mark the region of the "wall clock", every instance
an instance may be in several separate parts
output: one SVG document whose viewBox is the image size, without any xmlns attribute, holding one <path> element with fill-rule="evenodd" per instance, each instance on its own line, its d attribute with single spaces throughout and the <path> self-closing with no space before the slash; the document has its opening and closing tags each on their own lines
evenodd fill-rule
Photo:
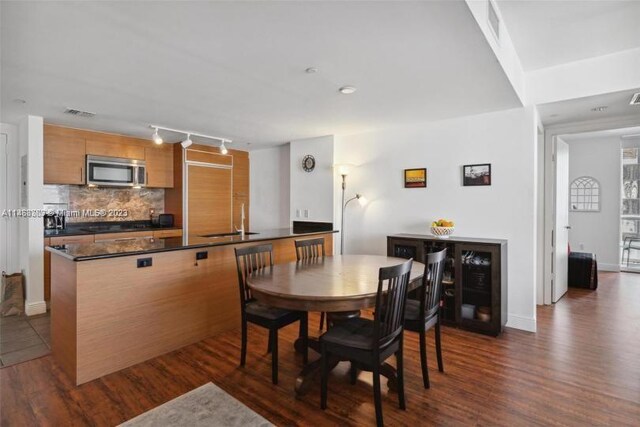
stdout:
<svg viewBox="0 0 640 427">
<path fill-rule="evenodd" d="M 305 155 L 303 158 L 302 163 L 302 167 L 305 172 L 311 172 L 315 169 L 316 163 L 315 158 L 311 155 Z"/>
</svg>

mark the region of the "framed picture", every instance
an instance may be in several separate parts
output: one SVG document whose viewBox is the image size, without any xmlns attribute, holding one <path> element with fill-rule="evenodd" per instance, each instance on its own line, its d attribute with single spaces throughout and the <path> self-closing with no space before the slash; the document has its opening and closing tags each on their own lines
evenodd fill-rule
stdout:
<svg viewBox="0 0 640 427">
<path fill-rule="evenodd" d="M 476 164 L 472 165 L 463 165 L 463 186 L 480 186 L 491 185 L 491 164 Z"/>
<path fill-rule="evenodd" d="M 404 188 L 425 188 L 427 185 L 427 172 L 426 168 L 421 168 L 417 169 L 404 169 Z"/>
</svg>

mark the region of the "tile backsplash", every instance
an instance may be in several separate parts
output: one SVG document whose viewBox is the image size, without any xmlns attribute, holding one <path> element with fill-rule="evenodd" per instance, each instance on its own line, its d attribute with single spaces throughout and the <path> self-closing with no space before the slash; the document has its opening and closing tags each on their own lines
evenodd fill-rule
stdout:
<svg viewBox="0 0 640 427">
<path fill-rule="evenodd" d="M 91 187 L 70 185 L 44 185 L 44 205 L 57 205 L 62 209 L 70 211 L 83 212 L 100 210 L 126 212 L 126 216 L 107 215 L 98 217 L 89 215 L 73 217 L 67 217 L 67 222 L 123 221 L 144 220 L 150 219 L 149 211 L 153 208 L 156 214 L 162 213 L 164 208 L 164 189 L 152 189 L 144 188 L 140 189 L 122 188 Z"/>
</svg>

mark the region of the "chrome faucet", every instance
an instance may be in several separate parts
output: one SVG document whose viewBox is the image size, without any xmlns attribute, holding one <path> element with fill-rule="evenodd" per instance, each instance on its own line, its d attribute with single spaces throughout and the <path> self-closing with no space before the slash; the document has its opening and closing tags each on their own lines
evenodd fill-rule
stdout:
<svg viewBox="0 0 640 427">
<path fill-rule="evenodd" d="M 242 238 L 245 234 L 245 207 L 244 202 L 241 206 L 241 224 L 240 228 L 236 227 L 235 228 L 236 232 L 239 232 Z"/>
</svg>

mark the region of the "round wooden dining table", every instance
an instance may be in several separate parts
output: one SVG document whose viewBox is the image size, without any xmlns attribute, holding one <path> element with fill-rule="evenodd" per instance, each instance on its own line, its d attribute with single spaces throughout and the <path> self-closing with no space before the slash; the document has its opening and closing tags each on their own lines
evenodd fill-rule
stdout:
<svg viewBox="0 0 640 427">
<path fill-rule="evenodd" d="M 371 255 L 339 255 L 305 261 L 276 264 L 271 268 L 246 279 L 255 299 L 265 304 L 280 308 L 301 311 L 327 312 L 330 325 L 360 315 L 360 310 L 374 307 L 378 285 L 379 268 L 401 264 L 407 260 L 401 258 Z M 321 367 L 320 359 L 305 366 L 298 376 L 295 387 L 296 393 L 300 395 L 306 392 Z M 424 265 L 414 261 L 410 277 L 410 289 L 417 288 L 424 272 Z M 385 364 L 380 372 L 389 378 L 391 388 L 395 375 L 395 368 Z M 320 347 L 317 339 L 309 338 L 309 347 L 319 352 Z M 297 351 L 305 350 L 300 339 L 294 344 Z M 330 365 L 335 366 L 340 360 L 332 360 Z"/>
</svg>

